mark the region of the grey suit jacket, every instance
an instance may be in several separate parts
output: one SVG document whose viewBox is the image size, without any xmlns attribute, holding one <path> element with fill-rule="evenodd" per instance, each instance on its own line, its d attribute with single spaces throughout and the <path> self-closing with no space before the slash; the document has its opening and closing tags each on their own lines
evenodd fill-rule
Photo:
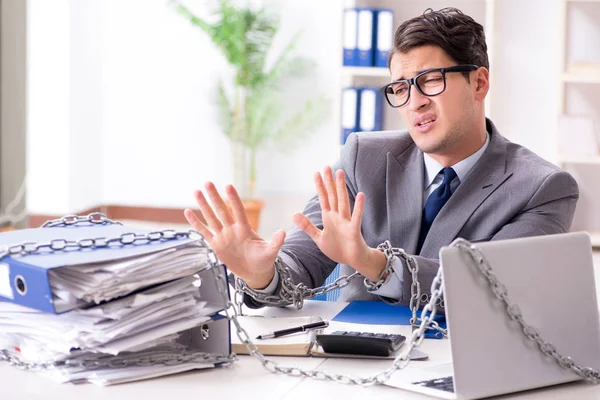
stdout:
<svg viewBox="0 0 600 400">
<path fill-rule="evenodd" d="M 402 248 L 410 254 L 414 254 L 419 265 L 419 280 L 422 292 L 429 293 L 431 283 L 439 267 L 438 251 L 459 237 L 475 242 L 568 232 L 579 196 L 577 183 L 570 175 L 521 146 L 512 143 L 499 134 L 492 122 L 487 119 L 487 130 L 492 135 L 488 147 L 466 178 L 460 184 L 434 220 L 420 253 L 416 254 L 423 204 L 424 161 L 422 152 L 417 148 L 407 131 L 370 132 L 351 135 L 341 153 L 341 158 L 333 169 L 344 169 L 352 205 L 357 193 L 361 191 L 366 195 L 362 226 L 363 236 L 369 246 L 374 247 L 388 239 L 394 247 Z M 325 256 L 304 232 L 296 227 L 289 232 L 280 254 L 281 258 L 293 271 L 292 275 L 295 282 L 303 282 L 310 287 L 319 287 L 337 264 Z M 377 300 L 378 296 L 368 293 L 361 279 L 356 279 L 341 291 L 340 299 L 348 301 L 358 299 Z M 317 196 L 307 203 L 304 213 L 317 227 L 322 228 L 321 211 Z M 410 297 L 410 273 L 405 269 L 402 303 L 408 304 Z M 351 266 L 341 265 L 341 273 L 346 275 L 355 271 Z"/>
</svg>

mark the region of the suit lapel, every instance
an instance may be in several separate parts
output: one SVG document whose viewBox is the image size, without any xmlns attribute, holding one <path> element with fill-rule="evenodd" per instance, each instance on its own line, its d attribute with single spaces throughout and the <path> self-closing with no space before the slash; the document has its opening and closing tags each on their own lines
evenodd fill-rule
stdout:
<svg viewBox="0 0 600 400">
<path fill-rule="evenodd" d="M 387 205 L 387 210 L 389 225 L 389 231 L 391 242 L 393 247 L 402 246 L 408 253 L 414 253 L 416 249 L 418 240 L 422 210 L 423 196 L 424 169 L 421 152 L 413 145 L 412 145 L 397 157 L 391 153 L 387 153 L 387 177 L 386 181 Z"/>
<path fill-rule="evenodd" d="M 436 256 L 441 247 L 450 243 L 456 236 L 468 219 L 487 197 L 497 189 L 512 175 L 512 171 L 506 171 L 506 143 L 492 125 L 492 133 L 489 146 L 464 181 L 458 187 L 436 217 L 421 250 L 421 255 Z"/>
</svg>

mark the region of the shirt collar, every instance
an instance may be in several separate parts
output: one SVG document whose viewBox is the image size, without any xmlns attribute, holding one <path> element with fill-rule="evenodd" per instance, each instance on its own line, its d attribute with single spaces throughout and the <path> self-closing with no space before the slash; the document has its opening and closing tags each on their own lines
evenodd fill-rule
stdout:
<svg viewBox="0 0 600 400">
<path fill-rule="evenodd" d="M 486 140 L 484 144 L 479 150 L 468 157 L 451 166 L 455 171 L 460 182 L 463 182 L 473 167 L 483 154 L 488 146 L 490 141 L 490 134 L 486 133 Z M 425 177 L 424 188 L 427 189 L 434 181 L 436 177 L 444 166 L 439 163 L 427 154 L 423 152 L 425 169 Z"/>
</svg>

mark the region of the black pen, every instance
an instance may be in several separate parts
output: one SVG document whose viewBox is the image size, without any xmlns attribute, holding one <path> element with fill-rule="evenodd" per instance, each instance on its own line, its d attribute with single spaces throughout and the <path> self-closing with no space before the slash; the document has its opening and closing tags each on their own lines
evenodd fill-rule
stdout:
<svg viewBox="0 0 600 400">
<path fill-rule="evenodd" d="M 328 321 L 320 321 L 317 322 L 299 326 L 297 327 L 280 330 L 265 334 L 257 336 L 256 340 L 257 339 L 263 339 L 276 338 L 282 336 L 300 332 L 303 332 L 308 330 L 327 327 L 329 325 Z"/>
</svg>

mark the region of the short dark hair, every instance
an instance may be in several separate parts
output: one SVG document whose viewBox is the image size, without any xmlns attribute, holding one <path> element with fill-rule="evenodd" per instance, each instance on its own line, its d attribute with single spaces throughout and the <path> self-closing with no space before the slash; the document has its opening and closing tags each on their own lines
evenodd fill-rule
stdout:
<svg viewBox="0 0 600 400">
<path fill-rule="evenodd" d="M 388 68 L 391 64 L 392 56 L 396 53 L 406 53 L 415 48 L 426 45 L 433 45 L 439 47 L 446 52 L 449 57 L 459 64 L 472 64 L 489 69 L 489 63 L 484 28 L 472 18 L 456 8 L 444 8 L 437 11 L 428 8 L 423 14 L 402 23 L 395 32 L 393 46 L 388 59 Z"/>
</svg>

